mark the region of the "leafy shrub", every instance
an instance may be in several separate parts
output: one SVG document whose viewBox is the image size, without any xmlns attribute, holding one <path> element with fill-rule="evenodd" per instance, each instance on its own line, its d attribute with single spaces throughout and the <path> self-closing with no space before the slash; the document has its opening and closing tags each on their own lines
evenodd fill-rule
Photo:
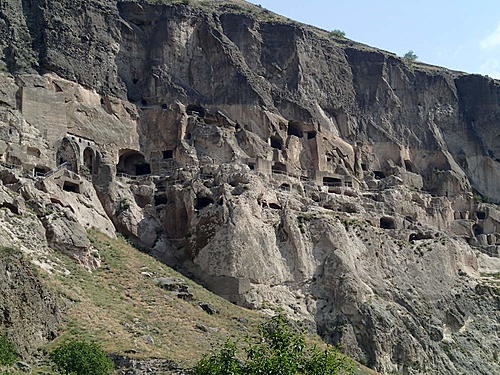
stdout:
<svg viewBox="0 0 500 375">
<path fill-rule="evenodd" d="M 337 29 L 335 30 L 330 31 L 329 35 L 332 37 L 341 38 L 345 38 L 345 34 L 346 35 L 344 31 Z"/>
<path fill-rule="evenodd" d="M 278 315 L 265 324 L 261 326 L 258 342 L 250 342 L 243 350 L 239 351 L 234 343 L 227 343 L 222 349 L 207 356 L 197 363 L 193 371 L 193 375 L 255 375 L 259 374 L 274 375 L 324 375 L 353 374 L 355 367 L 352 361 L 335 350 L 331 348 L 321 351 L 314 347 L 308 349 L 303 334 L 291 327 L 284 315 Z"/>
<path fill-rule="evenodd" d="M 3 366 L 9 366 L 13 364 L 16 360 L 18 356 L 17 357 L 16 349 L 15 345 L 10 341 L 8 339 L 6 336 L 0 336 L 0 365 Z"/>
<path fill-rule="evenodd" d="M 50 357 L 60 370 L 71 375 L 107 375 L 111 373 L 114 367 L 113 363 L 103 350 L 98 344 L 81 341 L 68 341 L 60 346 L 50 353 Z"/>
<path fill-rule="evenodd" d="M 411 63 L 411 62 L 415 62 L 418 58 L 418 56 L 413 52 L 415 51 L 410 50 L 403 56 L 404 60 Z"/>
</svg>

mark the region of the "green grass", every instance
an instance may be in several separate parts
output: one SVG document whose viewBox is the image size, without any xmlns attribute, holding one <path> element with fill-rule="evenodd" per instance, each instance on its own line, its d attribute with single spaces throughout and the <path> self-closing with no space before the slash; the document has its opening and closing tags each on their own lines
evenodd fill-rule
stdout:
<svg viewBox="0 0 500 375">
<path fill-rule="evenodd" d="M 229 338 L 239 339 L 254 331 L 263 318 L 260 314 L 238 307 L 211 293 L 173 270 L 134 248 L 121 238 L 111 239 L 97 232 L 90 232 L 90 237 L 93 244 L 100 252 L 103 262 L 102 267 L 91 273 L 75 264 L 71 259 L 61 256 L 65 268 L 69 269 L 69 274 L 59 273 L 45 279 L 52 289 L 56 289 L 60 293 L 69 301 L 60 337 L 48 345 L 46 349 L 51 350 L 64 340 L 71 338 L 100 342 L 107 352 L 123 352 L 132 349 L 138 352 L 135 356 L 144 358 L 155 357 L 171 359 L 185 366 L 191 365 L 214 345 L 221 344 Z M 184 301 L 155 285 L 152 278 L 171 276 L 183 279 L 194 295 L 194 301 Z M 210 302 L 219 310 L 220 314 L 208 315 L 198 305 L 199 301 Z M 200 330 L 196 325 L 203 325 L 214 329 L 207 333 Z M 148 335 L 153 338 L 154 344 L 147 342 L 143 337 Z M 247 318 L 248 324 L 242 324 L 237 318 Z M 142 271 L 154 273 L 153 277 L 142 275 Z"/>
<path fill-rule="evenodd" d="M 75 264 L 69 257 L 58 254 L 61 271 L 43 277 L 44 282 L 48 287 L 62 295 L 67 302 L 64 321 L 58 338 L 45 346 L 44 350 L 50 352 L 69 338 L 97 342 L 108 352 L 122 353 L 132 349 L 137 353 L 127 355 L 139 358 L 149 358 L 153 357 L 169 359 L 186 368 L 191 367 L 205 354 L 222 345 L 229 339 L 243 342 L 249 337 L 256 337 L 259 326 L 266 318 L 260 313 L 239 307 L 212 293 L 163 264 L 134 248 L 123 238 L 112 239 L 92 229 L 89 234 L 92 244 L 98 249 L 102 259 L 102 266 L 92 273 Z M 154 277 L 172 276 L 182 279 L 189 287 L 194 296 L 192 301 L 182 300 L 154 284 Z M 197 305 L 201 301 L 212 303 L 220 313 L 210 316 Z M 307 339 L 319 345 L 323 345 L 318 337 L 312 335 Z M 376 374 L 367 369 L 360 367 L 360 374 Z M 209 332 L 205 332 L 196 327 L 202 325 L 211 328 Z M 143 339 L 145 335 L 152 336 L 154 344 Z M 153 278 L 140 273 L 149 272 L 154 273 Z M 68 272 L 62 272 L 65 268 Z"/>
</svg>

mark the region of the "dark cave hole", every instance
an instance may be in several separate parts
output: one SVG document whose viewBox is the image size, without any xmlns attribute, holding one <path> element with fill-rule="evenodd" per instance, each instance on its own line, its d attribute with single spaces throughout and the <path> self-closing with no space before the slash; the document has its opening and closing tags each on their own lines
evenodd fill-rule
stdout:
<svg viewBox="0 0 500 375">
<path fill-rule="evenodd" d="M 300 127 L 296 124 L 292 122 L 289 122 L 288 125 L 287 134 L 293 136 L 297 136 L 295 137 L 301 138 L 303 137 L 303 133 Z"/>
<path fill-rule="evenodd" d="M 382 217 L 380 220 L 380 228 L 385 229 L 396 229 L 395 219 L 388 217 Z"/>
<path fill-rule="evenodd" d="M 214 203 L 214 200 L 208 197 L 197 197 L 195 201 L 195 208 L 196 210 L 200 210 Z"/>
<path fill-rule="evenodd" d="M 275 136 L 271 136 L 270 139 L 270 143 L 271 147 L 280 150 L 282 150 L 283 146 L 283 144 L 281 140 L 277 137 Z"/>
<path fill-rule="evenodd" d="M 63 190 L 69 192 L 80 193 L 80 185 L 69 181 L 65 181 L 63 184 Z"/>
</svg>

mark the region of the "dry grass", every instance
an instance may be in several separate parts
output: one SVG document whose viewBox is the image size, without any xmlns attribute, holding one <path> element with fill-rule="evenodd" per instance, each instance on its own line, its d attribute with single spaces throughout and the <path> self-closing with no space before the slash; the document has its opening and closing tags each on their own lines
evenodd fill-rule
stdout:
<svg viewBox="0 0 500 375">
<path fill-rule="evenodd" d="M 44 348 L 49 351 L 65 340 L 71 338 L 84 339 L 100 343 L 106 351 L 121 353 L 133 349 L 136 354 L 126 354 L 140 358 L 149 358 L 153 357 L 170 359 L 184 367 L 189 367 L 201 358 L 203 354 L 224 343 L 228 339 L 244 341 L 247 337 L 256 335 L 258 326 L 266 319 L 262 314 L 236 306 L 212 293 L 163 264 L 134 248 L 121 238 L 112 239 L 96 231 L 91 231 L 88 236 L 100 253 L 103 261 L 101 268 L 91 273 L 78 266 L 70 259 L 60 255 L 58 260 L 70 273 L 59 273 L 44 277 L 45 282 L 68 300 L 60 336 Z M 193 301 L 185 301 L 162 289 L 154 284 L 153 278 L 171 276 L 182 279 L 189 287 L 194 296 Z M 220 313 L 210 316 L 198 306 L 199 301 L 211 302 Z M 377 374 L 365 368 L 360 368 L 359 375 Z M 316 337 L 310 336 L 308 342 L 325 345 Z M 195 326 L 202 325 L 210 328 L 209 332 L 204 332 Z M 154 344 L 145 340 L 145 335 L 153 338 Z M 141 272 L 153 273 L 154 277 L 149 277 Z"/>
<path fill-rule="evenodd" d="M 133 349 L 137 352 L 135 356 L 144 358 L 155 357 L 172 359 L 182 365 L 189 366 L 215 345 L 221 344 L 229 338 L 240 339 L 253 332 L 263 319 L 260 314 L 236 306 L 213 294 L 159 262 L 135 249 L 122 239 L 111 239 L 97 232 L 91 232 L 90 237 L 102 256 L 103 264 L 101 268 L 91 273 L 81 268 L 68 259 L 64 260 L 65 266 L 71 273 L 67 275 L 61 274 L 46 280 L 50 285 L 64 295 L 69 302 L 65 315 L 65 320 L 60 337 L 49 345 L 50 349 L 69 337 L 77 337 L 99 342 L 108 352 L 122 352 Z M 185 301 L 162 289 L 154 284 L 153 278 L 164 276 L 173 276 L 181 278 L 189 285 L 194 297 L 194 301 Z M 198 306 L 199 301 L 210 302 L 219 310 L 219 314 L 209 315 Z M 195 326 L 200 324 L 210 328 L 210 332 L 204 332 Z M 155 273 L 153 277 L 144 276 L 141 272 Z M 242 324 L 237 318 L 245 318 L 249 323 Z M 145 335 L 153 338 L 154 344 L 145 339 Z"/>
</svg>

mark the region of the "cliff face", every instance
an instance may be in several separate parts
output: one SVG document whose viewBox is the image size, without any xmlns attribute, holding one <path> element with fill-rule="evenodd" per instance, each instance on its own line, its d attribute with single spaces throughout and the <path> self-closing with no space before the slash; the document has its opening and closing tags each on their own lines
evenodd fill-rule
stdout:
<svg viewBox="0 0 500 375">
<path fill-rule="evenodd" d="M 349 41 L 335 39 L 319 29 L 282 20 L 262 9 L 245 4 L 229 6 L 223 2 L 193 2 L 192 6 L 129 1 L 101 1 L 9 0 L 0 6 L 0 61 L 5 71 L 0 77 L 1 159 L 21 174 L 54 171 L 33 184 L 41 197 L 62 212 L 71 207 L 72 214 L 38 214 L 52 246 L 68 252 L 89 268 L 99 265 L 83 238 L 77 246 L 69 246 L 66 238 L 56 242 L 58 226 L 86 224 L 113 233 L 112 225 L 150 251 L 153 255 L 199 280 L 224 297 L 254 309 L 277 303 L 321 333 L 326 340 L 342 343 L 350 355 L 379 370 L 412 374 L 465 372 L 487 374 L 498 371 L 496 338 L 494 332 L 498 289 L 484 275 L 498 270 L 500 214 L 496 205 L 478 202 L 473 190 L 492 201 L 500 201 L 500 84 L 492 79 L 419 64 L 408 65 L 392 54 Z"/>
</svg>

